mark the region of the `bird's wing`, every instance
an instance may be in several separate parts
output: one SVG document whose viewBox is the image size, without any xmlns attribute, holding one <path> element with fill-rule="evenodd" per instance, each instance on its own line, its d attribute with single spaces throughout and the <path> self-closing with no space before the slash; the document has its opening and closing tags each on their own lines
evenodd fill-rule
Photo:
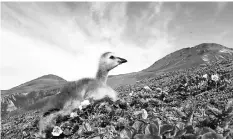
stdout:
<svg viewBox="0 0 233 139">
<path fill-rule="evenodd" d="M 58 111 L 62 109 L 66 103 L 72 99 L 81 100 L 82 100 L 84 95 L 86 91 L 87 86 L 91 83 L 89 82 L 93 82 L 94 79 L 88 78 L 84 78 L 77 81 L 74 81 L 66 83 L 60 91 L 60 93 L 53 96 L 52 96 L 47 104 L 44 108 L 43 113 L 44 111 L 44 115 L 48 115 L 46 114 L 53 112 L 53 110 Z"/>
</svg>

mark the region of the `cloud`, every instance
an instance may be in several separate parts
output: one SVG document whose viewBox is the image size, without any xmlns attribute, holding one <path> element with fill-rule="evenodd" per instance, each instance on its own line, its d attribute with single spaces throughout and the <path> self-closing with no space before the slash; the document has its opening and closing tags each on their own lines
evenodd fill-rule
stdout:
<svg viewBox="0 0 233 139">
<path fill-rule="evenodd" d="M 167 10 L 162 11 L 163 3 L 152 2 L 147 5 L 149 6 L 142 10 L 143 11 L 142 15 L 137 15 L 136 20 L 129 21 L 128 15 L 127 11 L 128 3 L 88 3 L 87 9 L 70 12 L 69 8 L 62 3 L 57 3 L 52 7 L 52 3 L 45 4 L 43 3 L 13 3 L 15 4 L 3 3 L 3 10 L 10 15 L 8 16 L 4 16 L 3 21 L 3 25 L 8 26 L 11 30 L 20 32 L 25 35 L 43 40 L 69 51 L 74 52 L 75 44 L 71 37 L 77 37 L 79 42 L 90 41 L 108 41 L 116 43 L 120 43 L 128 39 L 132 39 L 131 42 L 135 42 L 135 45 L 143 45 L 142 43 L 137 44 L 137 39 L 145 43 L 149 40 L 158 38 L 165 33 L 171 20 L 173 19 L 174 12 Z M 132 29 L 134 32 L 127 33 L 128 28 Z M 18 26 L 16 27 L 11 24 L 17 23 L 18 20 Z M 13 20 L 9 23 L 9 17 Z M 149 38 L 141 40 L 137 38 Z M 61 16 L 56 16 L 58 12 Z M 131 27 L 135 23 L 134 29 Z M 128 38 L 124 38 L 128 36 L 133 36 Z M 143 35 L 136 36 L 141 33 Z M 79 4 L 83 5 L 84 3 Z"/>
<path fill-rule="evenodd" d="M 221 32 L 220 31 L 219 35 L 216 35 L 216 41 L 220 42 L 224 42 L 224 41 L 226 37 L 226 36 L 230 34 L 230 31 L 228 30 L 226 30 Z"/>
<path fill-rule="evenodd" d="M 228 3 L 226 2 L 217 2 L 216 5 L 217 3 L 217 7 L 216 11 L 215 16 L 217 16 L 224 10 Z"/>
<path fill-rule="evenodd" d="M 133 12 L 129 12 L 129 7 L 133 5 L 134 12 L 136 9 L 134 3 L 100 3 L 45 3 L 18 3 L 2 3 L 2 40 L 1 48 L 4 53 L 1 54 L 2 61 L 1 69 L 2 89 L 7 89 L 13 87 L 22 83 L 46 74 L 54 74 L 62 77 L 68 80 L 76 80 L 83 77 L 91 77 L 95 76 L 99 56 L 104 52 L 108 51 L 112 51 L 122 57 L 126 58 L 129 62 L 120 66 L 113 70 L 110 74 L 119 74 L 133 72 L 147 68 L 158 59 L 172 51 L 174 47 L 172 40 L 175 38 L 169 32 L 169 27 L 171 22 L 175 16 L 175 12 L 164 5 L 164 3 L 158 3 L 154 2 L 145 4 L 138 13 Z"/>
<path fill-rule="evenodd" d="M 127 42 L 133 43 L 140 47 L 147 48 L 151 47 L 152 46 L 154 47 L 153 43 L 154 44 L 158 41 L 168 41 L 173 40 L 173 38 L 169 33 L 169 27 L 172 20 L 174 19 L 176 11 L 171 10 L 165 7 L 166 6 L 162 3 L 152 2 L 147 5 L 145 9 L 142 9 L 139 15 L 141 16 L 135 16 L 128 22 L 131 22 L 127 24 L 131 25 L 127 27 L 126 33 L 124 37 L 127 38 Z"/>
</svg>

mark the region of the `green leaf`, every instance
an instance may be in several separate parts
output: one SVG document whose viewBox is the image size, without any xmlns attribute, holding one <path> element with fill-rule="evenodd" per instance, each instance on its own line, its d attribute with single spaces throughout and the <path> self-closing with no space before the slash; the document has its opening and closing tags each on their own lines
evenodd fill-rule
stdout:
<svg viewBox="0 0 233 139">
<path fill-rule="evenodd" d="M 89 123 L 85 123 L 84 126 L 85 130 L 88 131 L 92 131 L 92 128 L 90 124 Z"/>
<path fill-rule="evenodd" d="M 144 131 L 145 127 L 145 124 L 144 123 L 140 121 L 136 121 L 133 125 L 132 127 L 138 132 L 136 133 L 144 133 L 145 129 Z"/>
<path fill-rule="evenodd" d="M 159 130 L 161 122 L 160 119 L 156 118 L 156 120 L 153 120 L 153 122 L 157 127 Z"/>
<path fill-rule="evenodd" d="M 120 137 L 126 139 L 131 139 L 132 138 L 132 134 L 130 130 L 127 128 L 123 129 L 120 133 Z"/>
<path fill-rule="evenodd" d="M 202 137 L 202 139 L 223 139 L 223 137 L 219 134 L 218 134 L 211 132 L 207 132 L 209 133 L 205 133 Z"/>
<path fill-rule="evenodd" d="M 188 117 L 186 124 L 187 125 L 192 125 L 193 120 L 194 110 L 190 110 L 192 111 L 188 114 L 187 115 L 187 119 Z"/>
<path fill-rule="evenodd" d="M 132 128 L 134 127 L 129 126 L 127 127 L 131 132 L 131 136 L 132 134 L 131 138 L 135 136 L 137 133 L 136 129 Z"/>
<path fill-rule="evenodd" d="M 160 135 L 162 135 L 168 132 L 170 132 L 175 128 L 171 125 L 167 124 L 163 125 L 160 127 Z"/>
<path fill-rule="evenodd" d="M 193 134 L 195 131 L 192 125 L 187 126 L 185 127 L 187 135 L 188 134 Z"/>
<path fill-rule="evenodd" d="M 186 133 L 186 129 L 183 129 L 179 130 L 176 132 L 175 137 L 179 137 L 185 134 Z"/>
<path fill-rule="evenodd" d="M 193 134 L 186 134 L 181 137 L 183 139 L 197 139 L 197 136 Z"/>
<path fill-rule="evenodd" d="M 230 109 L 231 108 L 232 110 L 233 106 L 233 99 L 232 99 L 230 100 L 229 100 L 226 106 L 226 110 Z"/>
<path fill-rule="evenodd" d="M 233 106 L 229 107 L 226 107 L 226 111 L 225 109 L 224 113 L 229 114 L 231 114 L 233 111 Z"/>
<path fill-rule="evenodd" d="M 179 129 L 184 129 L 185 128 L 185 124 L 181 122 L 179 122 L 178 121 L 177 126 Z"/>
<path fill-rule="evenodd" d="M 147 134 L 149 135 L 140 134 L 136 134 L 138 135 L 135 135 L 134 139 L 163 139 L 159 136 L 153 135 Z"/>
<path fill-rule="evenodd" d="M 157 125 L 152 123 L 153 124 L 148 124 L 145 129 L 145 134 L 148 135 L 149 134 L 158 136 L 159 132 L 159 127 L 158 129 Z"/>
<path fill-rule="evenodd" d="M 214 107 L 207 105 L 207 107 L 215 116 L 223 114 L 222 113 L 222 111 Z"/>
<path fill-rule="evenodd" d="M 202 135 L 209 132 L 214 133 L 216 133 L 214 130 L 208 127 L 204 127 L 202 128 L 198 131 L 198 135 Z"/>
<path fill-rule="evenodd" d="M 173 109 L 176 113 L 178 116 L 178 117 L 182 118 L 180 117 L 186 117 L 186 114 L 179 109 L 177 108 L 173 108 Z"/>
</svg>

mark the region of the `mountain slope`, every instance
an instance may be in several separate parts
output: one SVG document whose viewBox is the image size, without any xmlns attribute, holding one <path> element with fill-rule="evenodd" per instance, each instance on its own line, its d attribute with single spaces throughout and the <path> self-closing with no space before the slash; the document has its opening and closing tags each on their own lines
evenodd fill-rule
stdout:
<svg viewBox="0 0 233 139">
<path fill-rule="evenodd" d="M 60 77 L 55 75 L 49 74 L 50 75 L 45 75 L 35 79 L 27 82 L 15 87 L 8 90 L 4 90 L 2 93 L 3 96 L 6 95 L 17 93 L 18 94 L 22 94 L 20 93 L 26 94 L 33 91 L 46 90 L 56 88 L 63 84 L 67 82 L 67 81 Z"/>
<path fill-rule="evenodd" d="M 114 87 L 125 84 L 133 84 L 140 80 L 147 78 L 152 77 L 165 72 L 174 71 L 181 69 L 184 69 L 194 67 L 202 66 L 206 64 L 210 64 L 219 60 L 229 59 L 233 59 L 233 49 L 214 43 L 203 43 L 196 46 L 189 48 L 184 48 L 174 52 L 168 55 L 157 61 L 149 67 L 141 71 L 133 73 L 116 76 L 111 77 L 108 81 L 109 85 L 113 86 Z"/>
<path fill-rule="evenodd" d="M 211 63 L 216 61 L 219 60 L 231 58 L 233 57 L 233 49 L 229 48 L 226 47 L 219 44 L 213 43 L 202 43 L 204 44 L 200 44 L 194 47 L 189 48 L 185 48 L 170 54 L 159 60 L 149 67 L 143 71 L 151 72 L 162 71 L 171 71 L 177 69 L 185 68 L 189 68 L 195 66 L 199 66 L 203 64 L 211 64 Z"/>
<path fill-rule="evenodd" d="M 60 89 L 67 81 L 55 75 L 46 75 L 30 81 L 22 84 L 9 90 L 1 90 L 1 115 L 3 116 L 10 112 L 14 111 L 18 109 L 27 109 L 30 107 L 42 107 L 42 105 L 34 106 L 33 105 L 37 103 L 42 103 L 41 100 L 45 100 L 48 97 L 57 93 Z M 46 101 L 42 102 L 45 103 L 45 102 Z"/>
</svg>

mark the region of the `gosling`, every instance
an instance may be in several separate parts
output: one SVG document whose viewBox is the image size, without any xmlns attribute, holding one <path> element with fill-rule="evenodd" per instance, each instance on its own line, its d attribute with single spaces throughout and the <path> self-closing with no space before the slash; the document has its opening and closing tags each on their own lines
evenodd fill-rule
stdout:
<svg viewBox="0 0 233 139">
<path fill-rule="evenodd" d="M 117 100 L 117 93 L 109 86 L 106 83 L 108 76 L 109 71 L 110 71 L 119 65 L 120 65 L 127 62 L 127 60 L 126 59 L 115 56 L 112 52 L 107 52 L 103 54 L 102 54 L 99 61 L 98 70 L 95 78 L 84 78 L 77 81 L 70 82 L 65 85 L 61 90 L 60 93 L 52 97 L 48 103 L 48 104 L 44 109 L 44 116 L 51 112 L 52 111 L 58 111 L 62 109 L 71 109 L 71 107 L 77 108 L 81 101 L 89 98 L 93 98 L 94 100 L 98 100 L 103 98 L 107 96 L 113 100 L 113 101 Z"/>
</svg>

